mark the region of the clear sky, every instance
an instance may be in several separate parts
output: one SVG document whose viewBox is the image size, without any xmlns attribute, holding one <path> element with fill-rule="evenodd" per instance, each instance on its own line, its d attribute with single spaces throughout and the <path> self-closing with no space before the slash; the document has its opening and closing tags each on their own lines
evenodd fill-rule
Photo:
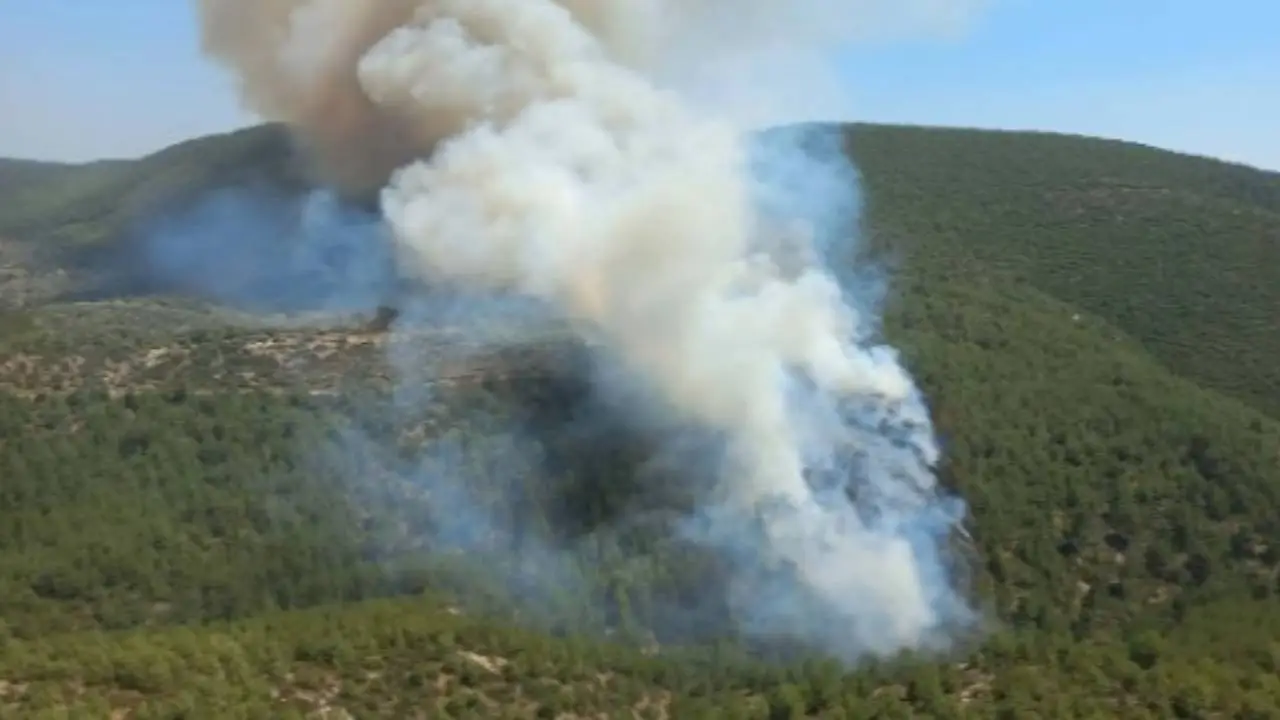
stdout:
<svg viewBox="0 0 1280 720">
<path fill-rule="evenodd" d="M 1002 128 L 1034 128 L 1114 137 L 1280 169 L 1280 3 L 1275 0 L 993 0 L 962 35 L 851 49 L 837 59 L 864 120 Z M 200 57 L 190 3 L 185 0 L 0 0 L 0 155 L 74 160 L 139 154 L 187 137 L 252 121 L 238 110 L 230 81 Z"/>
</svg>

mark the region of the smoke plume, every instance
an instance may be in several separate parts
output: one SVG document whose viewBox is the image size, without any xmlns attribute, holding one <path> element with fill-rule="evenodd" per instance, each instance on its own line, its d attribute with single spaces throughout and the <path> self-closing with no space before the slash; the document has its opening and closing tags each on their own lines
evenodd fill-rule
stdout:
<svg viewBox="0 0 1280 720">
<path fill-rule="evenodd" d="M 477 108 L 477 103 L 494 101 L 494 88 L 520 81 L 520 73 L 489 39 L 498 26 L 457 26 L 464 35 L 444 31 L 434 36 L 438 42 L 463 44 L 431 50 L 472 66 L 449 69 L 449 62 L 436 73 L 489 83 L 479 88 L 447 85 L 431 88 L 433 114 L 424 117 L 408 97 L 372 99 L 360 76 L 359 61 L 394 30 L 412 24 L 419 13 L 448 19 L 457 3 L 419 0 L 197 0 L 204 51 L 236 74 L 245 106 L 266 119 L 289 123 L 309 148 L 322 178 L 352 193 L 377 191 L 396 168 L 424 154 L 480 117 L 514 111 L 512 107 Z M 694 105 L 715 105 L 717 115 L 754 124 L 847 118 L 854 102 L 829 65 L 831 52 L 854 40 L 887 40 L 917 32 L 948 34 L 959 30 L 995 0 L 558 0 L 582 31 L 590 35 L 605 59 L 678 90 Z M 466 34 L 474 32 L 479 43 L 492 47 L 488 53 L 465 52 Z M 505 12 L 483 1 L 470 17 Z"/>
<path fill-rule="evenodd" d="M 746 131 L 761 118 L 801 120 L 772 110 L 766 88 L 732 88 L 734 113 L 715 114 L 713 87 L 764 57 L 797 69 L 842 43 L 927 25 L 946 30 L 980 3 L 778 0 L 202 0 L 206 51 L 237 72 L 249 108 L 293 127 L 315 158 L 322 178 L 350 193 L 378 192 L 402 272 L 477 290 L 525 295 L 555 308 L 579 333 L 604 348 L 672 419 L 717 432 L 726 447 L 716 486 L 683 529 L 686 536 L 723 552 L 739 570 L 735 607 L 751 631 L 796 635 L 847 656 L 931 645 L 966 611 L 947 580 L 945 537 L 961 516 L 959 503 L 941 499 L 931 468 L 939 460 L 924 402 L 893 350 L 877 343 L 870 305 L 827 266 L 848 247 L 856 205 L 856 176 L 844 161 L 839 139 L 811 130 L 758 135 Z M 805 75 L 792 75 L 790 89 L 806 87 Z"/>
</svg>

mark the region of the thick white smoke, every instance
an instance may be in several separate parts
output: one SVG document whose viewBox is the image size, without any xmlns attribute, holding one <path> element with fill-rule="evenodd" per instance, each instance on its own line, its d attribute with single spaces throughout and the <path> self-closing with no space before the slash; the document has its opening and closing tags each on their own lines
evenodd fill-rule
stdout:
<svg viewBox="0 0 1280 720">
<path fill-rule="evenodd" d="M 405 269 L 422 277 L 535 296 L 559 310 L 585 335 L 608 346 L 678 419 L 714 429 L 728 441 L 729 455 L 715 495 L 691 535 L 737 555 L 754 555 L 759 566 L 785 566 L 817 614 L 805 634 L 840 649 L 885 653 L 929 643 L 958 607 L 936 554 L 939 536 L 956 518 L 936 497 L 931 467 L 937 459 L 927 414 L 911 379 L 888 348 L 864 345 L 873 329 L 828 270 L 813 236 L 824 228 L 790 223 L 766 179 L 753 174 L 752 145 L 739 116 L 718 117 L 680 90 L 703 86 L 764 52 L 803 60 L 807 53 L 922 16 L 952 22 L 963 3 L 909 2 L 578 0 L 204 1 L 210 50 L 241 72 L 249 102 L 270 117 L 290 122 L 316 147 L 333 178 L 357 188 L 385 182 L 380 201 Z M 849 203 L 856 188 L 836 182 L 805 202 Z M 755 612 L 764 629 L 794 628 L 797 621 Z M 769 212 L 762 212 L 761 197 L 775 198 Z M 752 115 L 769 104 L 756 95 Z M 768 599 L 742 597 L 743 608 Z"/>
<path fill-rule="evenodd" d="M 724 119 L 754 125 L 825 119 L 848 119 L 855 102 L 832 67 L 831 56 L 850 42 L 888 40 L 915 33 L 948 34 L 959 31 L 996 0 L 558 0 L 605 51 L 607 58 L 668 88 L 680 90 L 684 101 Z M 468 125 L 470 103 L 436 90 L 436 114 L 424 117 L 398 105 L 371 102 L 356 73 L 360 60 L 393 29 L 410 24 L 418 11 L 448 15 L 453 3 L 430 0 L 196 0 L 205 52 L 236 74 L 246 107 L 268 119 L 289 123 L 309 147 L 324 178 L 350 192 L 378 189 L 393 171 Z M 485 3 L 483 12 L 501 12 Z"/>
</svg>

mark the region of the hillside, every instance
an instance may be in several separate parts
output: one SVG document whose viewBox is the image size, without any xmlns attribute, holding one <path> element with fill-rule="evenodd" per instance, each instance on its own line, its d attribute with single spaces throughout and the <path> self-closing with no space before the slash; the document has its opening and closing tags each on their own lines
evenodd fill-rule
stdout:
<svg viewBox="0 0 1280 720">
<path fill-rule="evenodd" d="M 902 250 L 909 243 L 913 258 L 962 271 L 970 261 L 1103 319 L 1138 340 L 1174 372 L 1242 400 L 1275 417 L 1280 416 L 1280 368 L 1272 360 L 1280 350 L 1280 287 L 1272 271 L 1280 262 L 1280 175 L 1120 142 L 1057 135 L 868 125 L 852 128 L 851 150 L 864 177 L 873 234 Z M 0 168 L 0 273 L 7 250 L 29 260 L 24 269 L 63 270 L 73 276 L 34 296 L 40 300 L 98 285 L 106 247 L 131 243 L 137 223 L 160 207 L 174 212 L 209 187 L 268 187 L 288 192 L 301 187 L 303 167 L 279 127 L 264 126 L 180 144 L 135 163 L 112 161 L 78 167 L 7 160 Z"/>
<path fill-rule="evenodd" d="M 411 336 L 426 353 L 431 400 L 388 413 L 389 337 L 336 323 L 287 323 L 188 300 L 143 297 L 66 301 L 102 284 L 104 258 L 131 253 L 132 229 L 159 205 L 173 206 L 209 187 L 251 181 L 287 193 L 299 186 L 297 166 L 273 127 L 193 141 L 139 161 L 75 167 L 0 164 L 0 300 L 16 297 L 0 319 L 0 618 L 0 706 L 22 717 L 102 717 L 124 708 L 137 717 L 319 717 L 342 710 L 356 717 L 1276 717 L 1280 703 L 1280 372 L 1271 361 L 1280 347 L 1280 176 L 1120 143 L 1062 136 L 870 126 L 851 129 L 851 146 L 863 173 L 872 248 L 895 267 L 885 329 L 925 386 L 948 453 L 943 478 L 970 502 L 976 558 L 972 585 L 997 621 L 981 644 L 950 657 L 910 657 L 848 673 L 820 660 L 774 664 L 795 649 L 741 646 L 726 626 L 725 592 L 714 559 L 662 532 L 688 478 L 646 470 L 647 439 L 618 424 L 582 433 L 572 344 L 554 335 L 498 358 L 459 355 L 446 327 Z M 469 495 L 464 502 L 402 467 L 426 449 L 447 450 Z M 537 428 L 547 462 L 530 466 L 514 448 L 526 440 L 493 431 L 512 415 Z M 349 438 L 396 454 L 315 455 Z M 492 520 L 482 530 L 460 507 Z"/>
<path fill-rule="evenodd" d="M 1280 265 L 1280 174 L 1173 154 L 1133 144 L 1048 134 L 880 127 L 866 127 L 855 133 L 854 153 L 867 179 L 874 224 L 892 237 L 910 239 L 917 257 L 926 257 L 962 271 L 971 260 L 1109 322 L 1141 342 L 1168 368 L 1280 418 L 1280 367 L 1272 360 L 1280 349 L 1280 288 L 1274 268 Z"/>
</svg>

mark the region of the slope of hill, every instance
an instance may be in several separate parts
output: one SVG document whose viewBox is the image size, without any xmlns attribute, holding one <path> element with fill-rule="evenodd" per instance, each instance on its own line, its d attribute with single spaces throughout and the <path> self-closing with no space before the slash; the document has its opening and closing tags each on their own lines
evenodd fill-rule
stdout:
<svg viewBox="0 0 1280 720">
<path fill-rule="evenodd" d="M 852 128 L 850 149 L 864 175 L 873 232 L 901 249 L 909 242 L 915 262 L 930 261 L 962 270 L 970 260 L 1103 318 L 1138 340 L 1174 371 L 1239 398 L 1278 418 L 1280 412 L 1280 311 L 1280 286 L 1273 268 L 1280 267 L 1280 174 L 1118 142 L 1050 134 L 864 125 Z M 0 267 L 6 246 L 20 240 L 29 265 L 72 272 L 72 282 L 57 283 L 42 299 L 92 283 L 93 271 L 103 265 L 104 246 L 128 242 L 136 225 L 160 207 L 172 209 L 207 188 L 252 185 L 289 190 L 301 187 L 303 169 L 278 126 L 264 126 L 186 142 L 134 163 L 115 161 L 72 166 L 11 161 L 0 169 Z"/>
<path fill-rule="evenodd" d="M 46 182 L 58 176 L 60 172 L 68 170 L 74 172 L 79 168 L 75 166 L 62 163 L 20 159 L 0 158 L 0 191 L 9 192 L 21 187 Z"/>
<path fill-rule="evenodd" d="M 10 161 L 0 167 L 0 187 L 6 192 L 0 210 L 0 234 L 17 238 L 31 238 L 47 245 L 90 245 L 117 239 L 129 229 L 129 223 L 158 208 L 179 202 L 212 186 L 251 182 L 291 184 L 301 178 L 288 140 L 282 129 L 274 126 L 261 126 L 178 144 L 136 161 L 109 160 L 80 165 L 50 164 Z"/>
<path fill-rule="evenodd" d="M 943 477 L 970 501 L 978 563 L 972 583 L 999 622 L 982 644 L 956 659 L 909 658 L 847 674 L 819 661 L 777 666 L 749 662 L 731 636 L 714 557 L 663 538 L 664 512 L 681 506 L 680 479 L 640 474 L 648 448 L 641 436 L 563 432 L 579 399 L 554 336 L 523 355 L 456 362 L 436 335 L 422 337 L 453 384 L 408 414 L 385 413 L 386 337 L 247 319 L 197 302 L 152 299 L 34 306 L 4 314 L 0 368 L 0 618 L 0 706 L 26 717 L 73 711 L 92 718 L 132 710 L 135 717 L 421 716 L 426 717 L 1273 717 L 1280 708 L 1280 630 L 1273 604 L 1280 591 L 1280 429 L 1274 371 L 1275 265 L 1280 189 L 1277 176 L 1127 145 L 1053 136 L 860 126 L 851 137 L 867 186 L 869 235 L 897 266 L 886 328 L 927 389 L 948 452 Z M 281 177 L 279 136 L 262 129 L 192 143 L 134 164 L 45 170 L 18 193 L 0 188 L 0 234 L 22 248 L 45 247 L 50 268 L 90 246 L 102 258 L 146 201 L 99 211 L 164 171 L 219 184 L 245 177 Z M 460 506 L 431 483 L 344 448 L 344 459 L 316 453 L 353 436 L 411 462 L 425 448 L 455 448 L 471 506 L 505 530 L 477 534 L 449 514 Z M 515 414 L 534 421 L 551 464 L 510 466 L 512 442 L 493 419 Z M 560 550 L 532 579 L 518 573 L 530 545 Z M 1201 360 L 1199 345 L 1230 355 L 1232 362 Z M 1161 274 L 1152 259 L 1180 263 L 1183 274 Z M 621 529 L 609 523 L 618 513 L 643 519 Z M 91 280 L 80 263 L 67 283 Z"/>
<path fill-rule="evenodd" d="M 918 245 L 916 254 L 961 269 L 970 258 L 1108 321 L 1139 340 L 1174 371 L 1239 398 L 1278 418 L 1280 411 L 1280 303 L 1280 174 L 1175 154 L 1127 143 L 1047 134 L 880 127 L 864 127 L 854 133 L 853 150 L 866 177 L 874 226 Z"/>
<path fill-rule="evenodd" d="M 303 172 L 284 131 L 271 125 L 183 142 L 136 161 L 109 160 L 81 165 L 60 165 L 10 161 L 0 168 L 0 281 L 8 277 L 7 287 L 0 287 L 0 304 L 39 303 L 55 297 L 93 289 L 103 269 L 109 269 L 149 219 L 178 209 L 212 188 L 246 185 L 285 193 L 302 185 Z"/>
</svg>

